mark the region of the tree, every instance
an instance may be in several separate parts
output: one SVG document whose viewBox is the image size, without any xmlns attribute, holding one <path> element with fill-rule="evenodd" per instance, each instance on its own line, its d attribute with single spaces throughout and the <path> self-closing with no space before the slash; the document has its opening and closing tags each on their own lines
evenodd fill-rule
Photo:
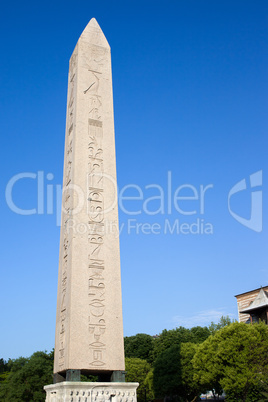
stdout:
<svg viewBox="0 0 268 402">
<path fill-rule="evenodd" d="M 145 379 L 144 384 L 146 391 L 146 396 L 147 396 L 146 400 L 153 400 L 154 398 L 153 380 L 153 369 L 151 369 L 148 373 Z"/>
<path fill-rule="evenodd" d="M 145 360 L 144 360 L 137 358 L 126 358 L 125 360 L 126 372 L 126 381 L 129 382 L 138 382 L 139 386 L 137 390 L 137 396 L 138 402 L 144 402 L 146 399 L 145 395 L 149 393 L 149 388 L 145 382 L 147 376 L 151 369 L 151 365 Z"/>
<path fill-rule="evenodd" d="M 163 330 L 161 334 L 154 341 L 154 347 L 153 354 L 154 360 L 163 352 L 169 348 L 174 345 L 180 345 L 187 342 L 196 343 L 196 344 L 201 343 L 210 336 L 210 332 L 208 328 L 204 327 L 196 326 L 189 329 L 182 327 L 170 330 Z"/>
<path fill-rule="evenodd" d="M 198 348 L 198 345 L 191 343 L 183 343 L 180 350 L 181 360 L 182 384 L 180 394 L 184 400 L 189 401 L 194 401 L 198 398 L 202 391 L 205 391 L 203 387 L 194 379 L 194 374 L 193 359 Z"/>
<path fill-rule="evenodd" d="M 152 336 L 145 334 L 142 333 L 138 334 L 134 335 L 136 336 L 125 337 L 124 339 L 125 357 L 130 357 L 139 358 L 145 360 L 146 360 L 150 363 L 152 362 L 153 342 L 154 340 Z"/>
<path fill-rule="evenodd" d="M 182 379 L 182 371 L 180 357 L 180 345 L 173 345 L 166 350 L 158 356 L 154 364 L 153 384 L 155 396 L 158 398 L 171 397 L 173 398 L 179 395 L 181 391 Z"/>
<path fill-rule="evenodd" d="M 9 369 L 9 368 L 7 360 L 6 362 L 2 357 L 0 360 L 0 374 L 2 374 L 10 370 Z"/>
<path fill-rule="evenodd" d="M 210 334 L 214 334 L 219 330 L 224 327 L 229 325 L 234 322 L 235 322 L 235 320 L 231 320 L 229 316 L 227 315 L 228 316 L 223 316 L 221 317 L 219 322 L 216 324 L 212 321 L 209 327 Z"/>
<path fill-rule="evenodd" d="M 197 344 L 204 342 L 210 335 L 211 334 L 209 329 L 207 327 L 195 326 L 197 327 L 192 327 L 190 330 L 190 338 L 191 338 L 190 342 Z"/>
<path fill-rule="evenodd" d="M 222 394 L 223 390 L 220 384 L 221 374 L 218 368 L 215 364 L 213 360 L 213 356 L 217 351 L 217 344 L 214 340 L 214 337 L 211 335 L 204 343 L 200 344 L 193 359 L 193 365 L 195 372 L 194 376 L 194 380 L 201 384 L 205 390 L 213 390 L 214 395 L 217 394 Z"/>
<path fill-rule="evenodd" d="M 245 402 L 248 401 L 252 402 L 261 400 L 263 391 L 263 387 L 268 375 L 268 327 L 263 323 L 251 325 L 240 323 L 232 323 L 217 331 L 215 335 L 211 335 L 204 343 L 200 345 L 193 360 L 194 368 L 197 372 L 193 378 L 208 389 L 215 389 L 219 392 L 220 388 L 224 389 L 228 397 L 228 401 L 233 401 L 237 400 Z"/>
<path fill-rule="evenodd" d="M 154 341 L 154 352 L 153 350 L 154 361 L 156 360 L 158 356 L 166 350 L 170 348 L 171 346 L 178 345 L 178 346 L 183 342 L 191 342 L 192 338 L 190 330 L 183 327 L 180 327 L 175 329 L 169 330 L 163 330 L 161 334 Z"/>
<path fill-rule="evenodd" d="M 196 401 L 203 389 L 203 388 L 194 378 L 193 358 L 199 346 L 193 343 L 188 342 L 172 346 L 161 354 L 157 359 L 154 366 L 153 379 L 154 390 L 156 397 L 162 398 L 167 397 L 181 401 Z"/>
<path fill-rule="evenodd" d="M 0 383 L 0 401 L 6 401 L 19 402 L 23 401 L 32 402 L 40 402 L 45 400 L 45 393 L 42 386 L 52 383 L 53 363 L 53 352 L 48 354 L 44 352 L 36 352 L 29 358 L 25 358 L 21 357 L 17 359 L 8 361 L 8 365 L 10 366 L 10 372 L 4 381 Z"/>
<path fill-rule="evenodd" d="M 0 382 L 4 382 L 8 380 L 7 379 L 9 375 L 10 370 L 10 366 L 2 357 L 0 360 Z"/>
</svg>

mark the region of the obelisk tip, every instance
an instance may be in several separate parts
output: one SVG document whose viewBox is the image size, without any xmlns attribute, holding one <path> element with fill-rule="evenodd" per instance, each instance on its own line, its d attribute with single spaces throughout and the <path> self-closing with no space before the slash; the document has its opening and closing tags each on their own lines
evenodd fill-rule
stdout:
<svg viewBox="0 0 268 402">
<path fill-rule="evenodd" d="M 87 25 L 82 33 L 80 38 L 92 44 L 98 45 L 103 47 L 107 47 L 110 48 L 109 44 L 105 36 L 96 19 L 92 18 Z"/>
<path fill-rule="evenodd" d="M 96 19 L 94 17 L 92 18 L 91 19 L 88 24 L 89 25 L 90 24 L 92 26 L 99 27 L 99 25 Z"/>
</svg>

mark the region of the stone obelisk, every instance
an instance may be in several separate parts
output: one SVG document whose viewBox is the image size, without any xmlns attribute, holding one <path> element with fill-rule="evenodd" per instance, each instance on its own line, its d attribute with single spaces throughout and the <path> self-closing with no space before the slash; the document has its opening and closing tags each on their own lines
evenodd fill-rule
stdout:
<svg viewBox="0 0 268 402">
<path fill-rule="evenodd" d="M 93 389 L 105 389 L 107 399 L 124 394 L 129 401 L 135 401 L 137 384 L 124 384 L 124 357 L 121 288 L 118 222 L 117 189 L 115 154 L 111 62 L 110 47 L 96 20 L 92 19 L 83 32 L 78 41 L 70 60 L 69 71 L 64 166 L 64 174 L 58 287 L 54 368 L 54 385 L 46 386 L 47 400 L 79 400 L 80 396 L 90 395 L 90 401 L 93 395 Z M 80 383 L 80 373 L 98 375 L 100 383 Z M 76 399 L 68 399 L 68 395 L 77 395 Z"/>
</svg>

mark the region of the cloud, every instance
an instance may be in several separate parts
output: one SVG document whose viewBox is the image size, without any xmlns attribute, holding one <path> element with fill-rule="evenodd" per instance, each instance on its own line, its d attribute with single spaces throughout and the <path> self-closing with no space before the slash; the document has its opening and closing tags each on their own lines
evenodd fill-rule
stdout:
<svg viewBox="0 0 268 402">
<path fill-rule="evenodd" d="M 190 328 L 196 326 L 206 326 L 210 325 L 212 321 L 216 323 L 218 323 L 221 317 L 223 316 L 227 316 L 228 315 L 231 319 L 235 318 L 234 314 L 227 313 L 224 308 L 219 308 L 221 309 L 213 310 L 215 309 L 201 311 L 196 314 L 196 315 L 186 317 L 182 316 L 175 316 L 172 318 L 173 326 L 175 323 L 176 327 L 183 326 L 187 328 Z"/>
</svg>

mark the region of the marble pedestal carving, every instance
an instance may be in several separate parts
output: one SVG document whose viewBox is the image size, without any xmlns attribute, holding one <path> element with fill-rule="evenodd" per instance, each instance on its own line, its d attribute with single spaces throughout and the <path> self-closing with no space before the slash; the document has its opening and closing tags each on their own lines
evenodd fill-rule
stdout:
<svg viewBox="0 0 268 402">
<path fill-rule="evenodd" d="M 64 382 L 56 384 L 50 385 L 43 387 L 46 391 L 46 402 L 120 402 L 136 402 L 136 390 L 138 386 L 138 383 L 107 383 L 85 382 Z"/>
</svg>

